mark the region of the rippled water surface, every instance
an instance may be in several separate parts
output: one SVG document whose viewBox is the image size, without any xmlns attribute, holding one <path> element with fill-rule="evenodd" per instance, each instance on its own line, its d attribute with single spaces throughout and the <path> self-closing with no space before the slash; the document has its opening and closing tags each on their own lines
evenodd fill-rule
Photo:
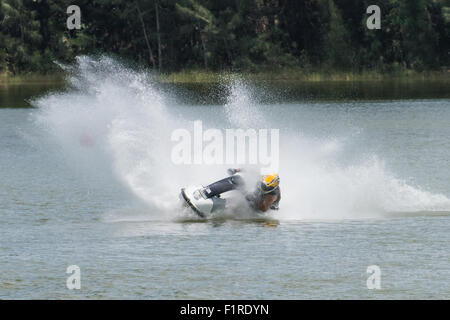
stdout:
<svg viewBox="0 0 450 320">
<path fill-rule="evenodd" d="M 283 100 L 279 90 L 267 101 L 261 102 L 248 85 L 231 86 L 231 99 L 224 103 L 182 104 L 165 89 L 161 92 L 138 79 L 128 87 L 122 83 L 103 81 L 101 72 L 84 69 L 84 85 L 92 80 L 91 90 L 82 86 L 43 95 L 49 88 L 33 91 L 31 100 L 23 91 L 1 95 L 0 124 L 0 298 L 27 299 L 104 299 L 108 298 L 173 299 L 374 299 L 450 298 L 450 101 L 448 97 L 381 100 L 365 99 L 331 100 L 290 98 Z M 254 123 L 241 123 L 249 109 L 250 118 L 261 117 L 260 128 L 280 128 L 280 172 L 283 197 L 280 210 L 264 218 L 229 216 L 201 221 L 180 211 L 174 204 L 179 187 L 191 183 L 208 183 L 224 175 L 223 167 L 170 167 L 170 129 L 181 127 L 190 129 L 194 120 L 202 118 L 205 126 L 218 128 L 250 126 L 259 127 Z M 81 270 L 81 290 L 67 290 L 66 267 L 77 264 Z M 381 271 L 381 290 L 367 290 L 367 266 L 378 265 Z M 20 106 L 25 99 L 36 108 L 11 108 Z M 230 116 L 224 109 L 230 108 L 237 117 Z"/>
</svg>

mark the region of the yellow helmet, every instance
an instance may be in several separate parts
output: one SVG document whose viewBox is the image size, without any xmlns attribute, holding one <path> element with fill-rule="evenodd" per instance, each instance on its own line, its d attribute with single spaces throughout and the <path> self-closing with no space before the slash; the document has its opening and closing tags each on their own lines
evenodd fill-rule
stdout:
<svg viewBox="0 0 450 320">
<path fill-rule="evenodd" d="M 273 173 L 271 174 L 262 176 L 260 182 L 260 188 L 263 193 L 269 193 L 276 189 L 279 185 L 280 179 L 277 173 Z"/>
</svg>

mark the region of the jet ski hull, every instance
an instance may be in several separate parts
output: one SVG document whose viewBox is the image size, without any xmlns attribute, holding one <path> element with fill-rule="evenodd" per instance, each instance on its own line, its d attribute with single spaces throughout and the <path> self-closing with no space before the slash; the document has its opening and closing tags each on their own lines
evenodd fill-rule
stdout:
<svg viewBox="0 0 450 320">
<path fill-rule="evenodd" d="M 226 200 L 220 198 L 216 196 L 210 197 L 205 196 L 204 186 L 191 186 L 181 189 L 180 195 L 180 199 L 184 206 L 184 207 L 188 207 L 194 211 L 199 217 L 203 218 L 207 218 L 220 209 L 224 209 L 225 207 Z"/>
</svg>

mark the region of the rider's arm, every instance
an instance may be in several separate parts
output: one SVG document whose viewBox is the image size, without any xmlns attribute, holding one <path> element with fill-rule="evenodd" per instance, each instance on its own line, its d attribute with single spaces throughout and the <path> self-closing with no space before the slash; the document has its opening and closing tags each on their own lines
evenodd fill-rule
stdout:
<svg viewBox="0 0 450 320">
<path fill-rule="evenodd" d="M 278 188 L 277 198 L 274 202 L 270 207 L 270 209 L 274 210 L 278 210 L 279 208 L 279 203 L 281 199 L 281 195 L 280 188 Z"/>
<path fill-rule="evenodd" d="M 277 197 L 278 196 L 274 195 L 267 194 L 263 196 L 261 200 L 257 201 L 256 200 L 255 206 L 257 209 L 263 212 L 265 212 L 270 209 L 270 208 L 277 199 Z"/>
</svg>

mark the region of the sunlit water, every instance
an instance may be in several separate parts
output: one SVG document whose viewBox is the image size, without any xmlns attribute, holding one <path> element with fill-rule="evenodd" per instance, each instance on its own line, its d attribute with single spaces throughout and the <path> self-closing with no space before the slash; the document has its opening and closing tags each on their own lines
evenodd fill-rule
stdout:
<svg viewBox="0 0 450 320">
<path fill-rule="evenodd" d="M 450 99 L 341 100 L 327 101 L 283 97 L 283 91 L 257 88 L 241 80 L 227 79 L 220 88 L 220 103 L 186 103 L 180 91 L 174 92 L 167 86 L 162 88 L 139 72 L 132 71 L 109 59 L 97 60 L 82 57 L 73 69 L 68 89 L 43 95 L 30 101 L 34 109 L 3 108 L 0 114 L 0 298 L 106 299 L 110 298 L 165 299 L 367 299 L 450 298 Z M 224 176 L 227 165 L 173 165 L 170 156 L 173 145 L 169 135 L 177 128 L 193 129 L 193 121 L 200 119 L 206 128 L 280 128 L 280 172 L 283 197 L 279 211 L 258 219 L 232 212 L 204 222 L 177 208 L 178 189 L 190 183 L 206 184 Z M 81 268 L 81 290 L 68 290 L 66 268 L 74 264 Z M 368 290 L 366 269 L 375 264 L 381 269 L 381 290 Z"/>
</svg>

